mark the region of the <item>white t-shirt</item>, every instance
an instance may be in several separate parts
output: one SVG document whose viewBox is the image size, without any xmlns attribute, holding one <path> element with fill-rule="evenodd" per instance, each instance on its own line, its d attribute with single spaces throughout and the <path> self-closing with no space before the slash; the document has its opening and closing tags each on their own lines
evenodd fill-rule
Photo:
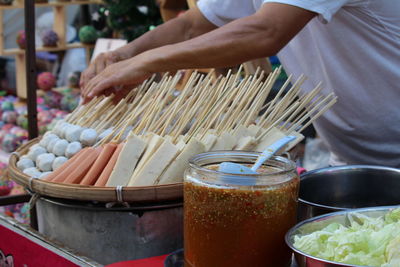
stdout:
<svg viewBox="0 0 400 267">
<path fill-rule="evenodd" d="M 318 82 L 322 81 L 326 93 L 334 91 L 338 98 L 338 102 L 319 119 L 314 124 L 315 128 L 333 154 L 332 158 L 347 164 L 370 164 L 400 167 L 400 1 L 396 0 L 251 0 L 200 0 L 197 5 L 205 17 L 217 26 L 221 26 L 233 20 L 253 14 L 266 2 L 277 2 L 297 6 L 318 13 L 317 17 L 311 20 L 301 32 L 295 37 L 279 52 L 278 56 L 286 71 L 296 78 L 303 73 L 309 78 L 303 87 L 307 90 L 314 88 Z"/>
</svg>

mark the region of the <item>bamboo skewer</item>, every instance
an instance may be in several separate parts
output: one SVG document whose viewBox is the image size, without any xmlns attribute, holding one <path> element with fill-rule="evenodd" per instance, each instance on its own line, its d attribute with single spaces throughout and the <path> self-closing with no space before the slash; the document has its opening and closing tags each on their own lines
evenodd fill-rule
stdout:
<svg viewBox="0 0 400 267">
<path fill-rule="evenodd" d="M 308 93 L 301 94 L 301 86 L 305 80 L 305 76 L 300 76 L 287 91 L 287 89 L 293 76 L 289 76 L 274 98 L 270 102 L 265 103 L 281 71 L 280 67 L 266 77 L 259 68 L 253 76 L 240 77 L 241 67 L 237 73 L 228 72 L 227 76 L 213 80 L 210 73 L 205 76 L 193 71 L 181 94 L 175 95 L 175 88 L 179 80 L 179 76 L 164 75 L 159 82 L 153 82 L 154 76 L 129 92 L 127 96 L 114 105 L 114 95 L 97 97 L 85 105 L 81 105 L 66 118 L 66 122 L 84 127 L 88 127 L 104 133 L 101 139 L 89 149 L 85 149 L 85 156 L 91 157 L 84 162 L 91 162 L 89 167 L 80 162 L 81 167 L 67 176 L 66 182 L 88 185 L 113 186 L 120 185 L 124 186 L 151 185 L 166 182 L 176 181 L 178 173 L 181 172 L 189 157 L 209 149 L 259 148 L 259 144 L 266 144 L 279 136 L 301 132 L 336 102 L 336 97 L 332 94 L 323 97 L 321 83 Z M 132 154 L 135 159 L 133 166 L 125 169 Z M 60 176 L 54 176 L 54 181 L 65 181 Z M 261 109 L 267 109 L 262 116 L 258 116 Z M 123 173 L 125 178 L 118 177 Z M 87 175 L 81 170 L 87 170 Z M 68 170 L 74 170 L 69 166 Z M 105 168 L 100 170 L 95 168 Z"/>
<path fill-rule="evenodd" d="M 298 115 L 314 98 L 317 94 L 321 92 L 322 89 L 321 84 L 320 82 L 312 91 L 307 94 L 306 94 L 299 98 L 299 100 L 301 103 L 300 105 L 292 114 L 281 127 L 281 128 L 285 128 L 292 120 L 298 116 Z"/>
<path fill-rule="evenodd" d="M 275 121 L 274 117 L 275 119 L 280 116 L 279 111 L 281 111 L 280 105 L 284 105 L 287 107 L 286 101 L 287 101 L 291 98 L 284 96 L 281 101 L 278 100 L 282 94 L 283 94 L 286 87 L 282 85 L 282 87 L 276 96 L 273 101 L 273 106 L 270 106 L 271 108 L 274 107 L 274 108 L 268 115 L 265 120 L 267 122 L 271 121 Z M 293 85 L 289 91 L 293 90 L 297 91 L 302 83 L 303 83 L 305 79 L 305 75 L 301 75 L 296 81 Z M 275 108 L 275 105 L 277 105 L 277 108 Z M 277 104 L 279 101 L 279 105 Z M 269 112 L 269 110 L 266 111 Z"/>
<path fill-rule="evenodd" d="M 334 104 L 337 102 L 337 97 L 331 99 L 331 101 L 326 104 L 318 113 L 312 116 L 311 117 L 309 121 L 304 125 L 300 128 L 299 132 L 303 131 L 306 128 L 312 123 L 326 111 Z"/>
<path fill-rule="evenodd" d="M 318 115 L 320 112 L 318 111 L 322 110 L 326 110 L 325 107 L 328 106 L 328 108 L 336 102 L 336 97 L 332 94 L 330 94 L 324 98 L 318 103 L 314 105 L 310 110 L 310 107 L 308 112 L 306 109 L 306 115 L 305 115 L 294 124 L 293 124 L 289 130 L 293 130 L 299 128 L 302 123 L 307 119 L 311 119 L 316 115 L 313 115 L 316 111 Z M 313 121 L 316 119 L 315 117 Z"/>
</svg>

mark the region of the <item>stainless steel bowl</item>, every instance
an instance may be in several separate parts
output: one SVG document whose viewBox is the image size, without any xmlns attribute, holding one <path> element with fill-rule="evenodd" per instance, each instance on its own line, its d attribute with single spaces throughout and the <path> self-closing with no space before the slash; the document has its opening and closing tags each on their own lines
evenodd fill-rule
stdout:
<svg viewBox="0 0 400 267">
<path fill-rule="evenodd" d="M 315 217 L 304 221 L 299 223 L 289 230 L 285 237 L 285 240 L 288 246 L 293 250 L 297 263 L 299 267 L 332 267 L 341 266 L 362 267 L 358 265 L 352 265 L 340 263 L 335 262 L 318 258 L 307 254 L 297 249 L 293 245 L 295 235 L 302 234 L 300 235 L 308 234 L 315 231 L 320 230 L 330 224 L 336 222 L 345 225 L 349 225 L 349 215 L 356 212 L 372 217 L 378 217 L 384 215 L 392 209 L 400 207 L 400 206 L 388 206 L 384 207 L 377 207 L 360 209 L 356 209 L 331 213 Z"/>
<path fill-rule="evenodd" d="M 345 166 L 331 167 L 314 170 L 302 174 L 301 179 L 299 197 L 298 221 L 300 221 L 320 215 L 332 212 L 354 208 L 361 208 L 381 206 L 400 205 L 400 194 L 397 192 L 400 187 L 400 169 L 379 166 L 363 165 L 347 165 Z"/>
</svg>

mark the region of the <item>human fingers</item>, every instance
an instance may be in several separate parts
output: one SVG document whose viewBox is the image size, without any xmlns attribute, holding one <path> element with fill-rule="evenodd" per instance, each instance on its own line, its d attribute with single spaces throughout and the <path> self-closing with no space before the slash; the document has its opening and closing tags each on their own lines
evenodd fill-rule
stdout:
<svg viewBox="0 0 400 267">
<path fill-rule="evenodd" d="M 89 102 L 92 98 L 98 95 L 103 94 L 107 91 L 106 90 L 110 89 L 115 85 L 116 85 L 115 81 L 116 80 L 111 77 L 103 77 L 105 76 L 100 74 L 91 80 L 90 80 L 85 89 L 85 94 L 82 95 L 84 102 L 85 103 Z"/>
<path fill-rule="evenodd" d="M 96 74 L 98 74 L 102 72 L 106 67 L 106 55 L 102 54 L 100 58 L 97 61 L 95 65 L 95 70 Z"/>
<path fill-rule="evenodd" d="M 110 52 L 106 53 L 100 53 L 84 72 L 83 71 L 82 77 L 80 81 L 80 88 L 81 86 L 83 93 L 85 90 L 86 86 L 88 82 L 107 67 L 107 65 L 112 64 L 114 59 L 115 61 L 116 59 L 115 55 L 110 55 L 109 57 Z"/>
<path fill-rule="evenodd" d="M 115 51 L 110 51 L 112 52 L 107 53 L 105 61 L 107 66 L 117 62 L 121 60 L 120 54 Z"/>
<path fill-rule="evenodd" d="M 80 80 L 79 85 L 81 89 L 82 93 L 85 92 L 85 88 L 88 82 L 94 77 L 95 77 L 95 73 L 94 68 L 93 66 L 89 66 L 87 69 L 82 72 Z"/>
<path fill-rule="evenodd" d="M 98 74 L 100 73 L 108 66 L 118 62 L 120 59 L 119 54 L 113 51 L 109 51 L 111 52 L 103 53 L 100 56 L 99 54 L 99 59 L 96 65 L 96 74 Z"/>
<path fill-rule="evenodd" d="M 81 76 L 80 83 L 80 87 L 83 93 L 85 92 L 86 88 L 86 86 L 90 80 L 94 78 L 99 72 L 99 65 L 103 65 L 104 64 L 102 59 L 100 58 L 101 56 L 100 54 L 88 67 L 82 74 Z"/>
<path fill-rule="evenodd" d="M 101 94 L 101 92 L 108 88 L 110 88 L 115 85 L 119 85 L 121 84 L 117 84 L 117 79 L 115 79 L 120 73 L 123 68 L 122 69 L 120 64 L 125 65 L 121 63 L 116 63 L 110 65 L 106 67 L 86 84 L 82 93 L 82 95 L 85 100 L 89 100 L 96 95 Z M 105 60 L 105 57 L 104 60 L 101 62 L 98 63 L 104 64 Z M 93 92 L 93 90 L 95 87 L 97 91 Z"/>
</svg>

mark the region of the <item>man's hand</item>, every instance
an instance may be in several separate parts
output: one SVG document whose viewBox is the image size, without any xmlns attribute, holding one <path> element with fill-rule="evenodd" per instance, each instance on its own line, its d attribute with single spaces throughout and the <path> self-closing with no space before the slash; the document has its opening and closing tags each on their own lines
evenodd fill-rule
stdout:
<svg viewBox="0 0 400 267">
<path fill-rule="evenodd" d="M 107 66 L 104 61 L 87 73 L 89 78 L 93 71 L 102 70 L 84 86 L 83 95 L 85 102 L 95 96 L 110 90 L 118 93 L 120 88 L 127 86 L 136 86 L 156 72 L 172 72 L 181 69 L 189 69 L 233 66 L 253 59 L 275 55 L 282 48 L 312 19 L 317 15 L 313 12 L 289 5 L 276 3 L 265 3 L 255 14 L 236 20 L 217 29 L 196 9 L 191 10 L 171 22 L 159 27 L 133 42 L 131 46 L 136 47 L 139 42 L 143 48 L 145 44 L 152 44 L 151 39 L 158 44 L 154 49 L 140 49 L 141 53 L 129 53 L 134 57 Z M 175 25 L 180 27 L 178 32 L 184 37 L 176 39 L 168 39 L 167 33 L 177 33 L 170 28 Z M 194 28 L 195 30 L 193 35 L 193 26 L 196 22 L 203 26 Z M 161 43 L 155 39 L 159 36 L 163 36 Z M 162 29 L 169 30 L 161 33 Z M 198 18 L 197 22 L 192 18 Z"/>
<path fill-rule="evenodd" d="M 122 97 L 128 93 L 130 89 L 140 84 L 147 79 L 151 77 L 152 73 L 143 69 L 147 65 L 135 57 L 130 59 L 121 61 L 110 65 L 104 66 L 103 70 L 85 84 L 82 91 L 82 96 L 84 99 L 84 104 L 91 100 L 94 96 L 102 94 L 106 92 L 110 93 L 111 92 L 117 96 Z"/>
<path fill-rule="evenodd" d="M 80 87 L 82 90 L 82 95 L 88 94 L 85 91 L 85 89 L 90 80 L 103 71 L 106 67 L 123 59 L 120 54 L 116 51 L 109 51 L 111 52 L 102 53 L 98 55 L 95 59 L 83 73 L 82 73 L 80 81 Z"/>
<path fill-rule="evenodd" d="M 126 45 L 114 51 L 102 54 L 96 57 L 95 61 L 82 73 L 80 85 L 82 92 L 82 96 L 86 96 L 87 99 L 89 92 L 87 91 L 93 89 L 93 83 L 89 86 L 89 82 L 95 77 L 112 64 L 132 58 L 145 52 L 152 49 L 170 44 L 178 43 L 210 31 L 216 28 L 216 26 L 207 21 L 197 8 L 192 8 L 183 15 L 169 21 L 155 28 L 154 30 L 150 31 Z M 98 92 L 97 88 L 94 92 Z"/>
</svg>

